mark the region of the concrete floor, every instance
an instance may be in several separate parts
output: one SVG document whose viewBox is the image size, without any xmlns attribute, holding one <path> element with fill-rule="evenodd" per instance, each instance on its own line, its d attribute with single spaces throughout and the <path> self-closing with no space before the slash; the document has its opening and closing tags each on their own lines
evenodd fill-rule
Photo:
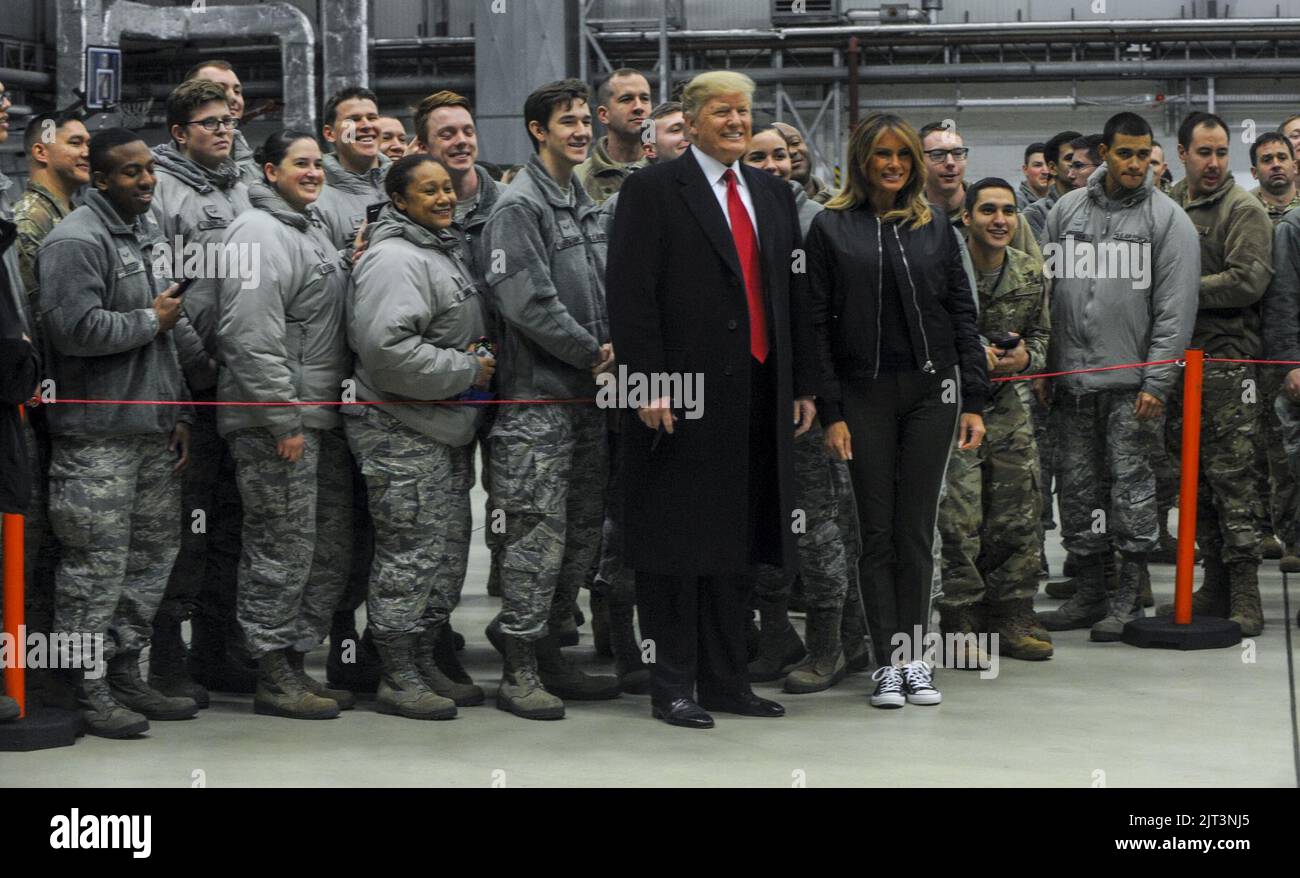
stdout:
<svg viewBox="0 0 1300 878">
<path fill-rule="evenodd" d="M 943 671 L 935 679 L 945 698 L 940 706 L 883 711 L 867 705 L 873 686 L 865 675 L 851 677 L 828 693 L 780 697 L 776 684 L 756 685 L 758 693 L 783 700 L 788 716 L 772 721 L 719 715 L 716 729 L 704 733 L 672 728 L 650 718 L 647 696 L 625 696 L 610 702 L 570 703 L 563 722 L 527 722 L 494 708 L 491 696 L 500 674 L 499 660 L 482 633 L 499 604 L 485 594 L 487 552 L 476 539 L 464 600 L 453 619 L 469 642 L 461 660 L 490 696 L 485 706 L 464 709 L 454 722 L 423 723 L 374 713 L 366 703 L 334 721 L 300 722 L 252 715 L 249 697 L 217 696 L 197 720 L 155 724 L 146 739 L 120 742 L 84 737 L 74 747 L 27 754 L 0 754 L 0 786 L 151 786 L 163 787 L 360 786 L 992 786 L 999 787 L 1296 786 L 1282 581 L 1275 562 L 1266 562 L 1261 572 L 1267 628 L 1254 642 L 1253 657 L 1243 647 L 1201 652 L 1144 651 L 1120 644 L 1090 644 L 1085 630 L 1055 635 L 1056 656 L 1045 663 L 1002 660 L 996 680 L 969 671 Z M 1172 598 L 1173 567 L 1151 566 L 1157 601 Z M 569 651 L 595 667 L 588 625 L 580 646 Z M 1057 574 L 1063 557 L 1059 544 L 1049 537 L 1049 560 Z M 311 656 L 308 668 L 323 678 L 324 649 Z M 1291 593 L 1292 640 L 1300 588 L 1299 576 Z M 1039 593 L 1040 610 L 1058 604 Z"/>
</svg>

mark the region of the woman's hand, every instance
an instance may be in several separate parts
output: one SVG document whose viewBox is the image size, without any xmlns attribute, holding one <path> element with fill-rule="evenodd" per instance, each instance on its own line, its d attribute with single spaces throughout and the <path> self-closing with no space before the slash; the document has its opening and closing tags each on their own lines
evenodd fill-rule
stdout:
<svg viewBox="0 0 1300 878">
<path fill-rule="evenodd" d="M 973 413 L 963 413 L 960 419 L 958 431 L 958 450 L 975 450 L 981 445 L 985 434 L 985 427 L 982 415 Z"/>
<path fill-rule="evenodd" d="M 835 459 L 848 461 L 852 459 L 852 448 L 850 432 L 845 421 L 837 421 L 824 430 L 824 444 L 829 455 Z"/>
</svg>

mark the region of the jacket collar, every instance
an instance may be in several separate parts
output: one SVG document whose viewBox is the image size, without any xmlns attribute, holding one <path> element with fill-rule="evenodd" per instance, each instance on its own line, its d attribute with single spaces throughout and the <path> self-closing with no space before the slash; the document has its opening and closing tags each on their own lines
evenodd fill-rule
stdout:
<svg viewBox="0 0 1300 878">
<path fill-rule="evenodd" d="M 398 210 L 391 203 L 383 208 L 373 228 L 367 235 L 368 246 L 373 247 L 382 241 L 392 238 L 400 237 L 419 247 L 436 249 L 448 254 L 454 254 L 458 249 L 460 241 L 446 230 L 438 231 L 431 230 L 415 222 Z"/>
<path fill-rule="evenodd" d="M 1214 204 L 1226 196 L 1228 192 L 1235 187 L 1235 179 L 1230 171 L 1226 176 L 1223 183 L 1215 191 L 1190 200 L 1189 192 L 1190 188 L 1186 176 L 1176 184 L 1171 191 L 1170 196 L 1186 209 L 1197 208 Z"/>
<path fill-rule="evenodd" d="M 647 162 L 644 158 L 628 163 L 614 161 L 609 155 L 607 147 L 608 135 L 599 138 L 589 157 L 590 167 L 593 174 L 607 173 L 612 171 L 629 172 L 646 166 Z"/>
<path fill-rule="evenodd" d="M 1152 176 L 1149 170 L 1140 187 L 1127 193 L 1121 192 L 1118 198 L 1111 196 L 1106 190 L 1107 165 L 1103 164 L 1091 173 L 1086 187 L 1089 197 L 1098 204 L 1104 207 L 1112 207 L 1118 209 L 1125 209 L 1130 207 L 1150 198 L 1154 188 Z"/>
<path fill-rule="evenodd" d="M 209 169 L 181 154 L 172 142 L 152 148 L 155 158 L 159 167 L 175 176 L 187 185 L 202 194 L 206 194 L 216 190 L 226 191 L 239 182 L 240 176 L 238 167 L 231 162 L 225 162 L 216 170 Z"/>
<path fill-rule="evenodd" d="M 391 161 L 382 153 L 378 153 L 378 165 L 360 174 L 355 173 L 343 166 L 336 154 L 325 155 L 323 162 L 327 185 L 354 194 L 362 194 L 371 190 L 381 188 Z"/>
<path fill-rule="evenodd" d="M 53 209 L 57 219 L 62 220 L 71 210 L 71 202 L 61 202 L 57 196 L 37 181 L 28 179 L 27 189 L 48 202 Z"/>
<path fill-rule="evenodd" d="M 302 232 L 306 232 L 311 225 L 317 222 L 314 206 L 309 205 L 302 211 L 295 210 L 274 188 L 264 182 L 254 184 L 249 187 L 249 199 L 253 207 L 268 212 L 280 221 Z"/>
<path fill-rule="evenodd" d="M 570 185 L 574 198 L 571 202 L 568 190 L 563 190 L 549 174 L 538 153 L 534 152 L 525 166 L 532 184 L 552 208 L 560 209 L 574 208 L 581 213 L 586 209 L 594 208 L 594 203 L 579 183 L 576 176 L 571 176 Z"/>
<path fill-rule="evenodd" d="M 736 277 L 743 280 L 743 275 L 731 230 L 712 189 L 712 180 L 707 176 L 696 155 L 696 150 L 693 146 L 669 164 L 674 168 L 686 202 L 714 248 L 727 264 Z M 756 215 L 762 218 L 776 217 L 779 205 L 775 204 L 766 187 L 759 183 L 760 176 L 767 174 L 737 162 L 733 167 L 738 170 L 750 193 Z M 771 236 L 775 233 L 771 222 L 760 219 L 758 232 L 764 280 L 774 268 L 776 256 L 771 245 Z"/>
<path fill-rule="evenodd" d="M 112 235 L 140 235 L 143 231 L 142 219 L 138 217 L 130 223 L 124 220 L 109 200 L 100 192 L 92 187 L 87 192 L 83 204 L 92 211 Z"/>
</svg>

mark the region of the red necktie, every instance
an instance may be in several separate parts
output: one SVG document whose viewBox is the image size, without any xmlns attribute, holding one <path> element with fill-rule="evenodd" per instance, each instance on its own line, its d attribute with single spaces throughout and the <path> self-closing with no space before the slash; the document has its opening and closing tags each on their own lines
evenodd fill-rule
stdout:
<svg viewBox="0 0 1300 878">
<path fill-rule="evenodd" d="M 747 210 L 740 196 L 734 170 L 728 168 L 724 175 L 727 185 L 728 209 L 732 234 L 744 277 L 748 305 L 751 347 L 751 353 L 758 362 L 764 363 L 769 352 L 765 311 L 763 301 L 760 257 L 754 228 Z"/>
</svg>

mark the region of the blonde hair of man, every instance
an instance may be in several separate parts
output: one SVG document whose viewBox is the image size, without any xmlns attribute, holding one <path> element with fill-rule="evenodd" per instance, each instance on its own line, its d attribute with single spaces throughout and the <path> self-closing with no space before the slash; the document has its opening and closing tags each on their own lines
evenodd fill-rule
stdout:
<svg viewBox="0 0 1300 878">
<path fill-rule="evenodd" d="M 754 81 L 744 74 L 728 70 L 719 70 L 702 73 L 693 78 L 684 88 L 681 96 L 682 110 L 685 117 L 692 120 L 710 100 L 726 95 L 741 94 L 751 99 L 756 87 Z"/>
</svg>

